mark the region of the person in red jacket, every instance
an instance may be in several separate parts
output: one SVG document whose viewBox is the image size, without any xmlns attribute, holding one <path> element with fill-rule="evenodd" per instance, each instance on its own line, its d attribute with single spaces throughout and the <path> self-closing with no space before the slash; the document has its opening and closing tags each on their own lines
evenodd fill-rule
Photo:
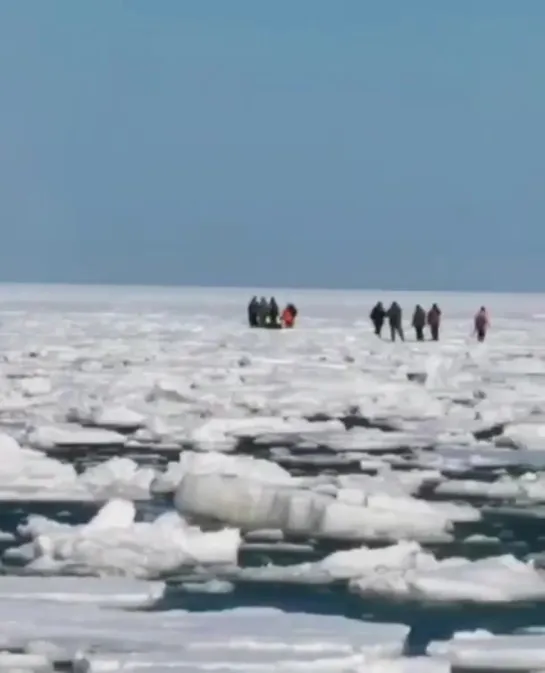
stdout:
<svg viewBox="0 0 545 673">
<path fill-rule="evenodd" d="M 296 307 L 292 304 L 288 304 L 282 313 L 281 320 L 283 328 L 294 328 L 295 320 L 297 315 L 297 311 Z"/>
<path fill-rule="evenodd" d="M 474 331 L 477 336 L 478 342 L 482 342 L 486 339 L 486 334 L 490 326 L 488 314 L 484 306 L 480 308 L 480 309 L 475 316 L 474 321 Z"/>
</svg>

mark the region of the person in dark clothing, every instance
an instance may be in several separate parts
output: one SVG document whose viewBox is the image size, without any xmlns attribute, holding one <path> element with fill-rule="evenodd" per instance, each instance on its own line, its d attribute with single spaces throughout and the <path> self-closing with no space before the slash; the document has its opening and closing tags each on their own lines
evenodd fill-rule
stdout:
<svg viewBox="0 0 545 673">
<path fill-rule="evenodd" d="M 269 313 L 269 304 L 265 297 L 262 297 L 258 304 L 258 327 L 266 327 L 268 319 Z"/>
<path fill-rule="evenodd" d="M 258 319 L 259 305 L 256 295 L 251 300 L 248 306 L 248 322 L 250 327 L 258 327 Z"/>
<path fill-rule="evenodd" d="M 279 308 L 277 303 L 274 297 L 271 297 L 269 304 L 269 310 L 268 319 L 269 325 L 267 326 L 273 327 L 277 327 L 279 323 L 278 324 L 279 312 Z"/>
<path fill-rule="evenodd" d="M 428 313 L 427 318 L 427 323 L 430 328 L 431 336 L 433 341 L 439 341 L 439 332 L 442 313 L 440 309 L 436 303 L 434 303 Z"/>
<path fill-rule="evenodd" d="M 416 336 L 416 341 L 424 341 L 424 330 L 426 323 L 426 313 L 422 307 L 419 303 L 415 308 L 413 315 L 412 321 L 412 325 L 415 330 Z"/>
<path fill-rule="evenodd" d="M 474 326 L 476 335 L 479 342 L 484 342 L 490 323 L 489 319 L 488 314 L 485 307 L 483 305 L 475 316 L 474 321 Z"/>
<path fill-rule="evenodd" d="M 391 336 L 391 340 L 394 341 L 396 340 L 396 336 L 399 335 L 400 339 L 404 342 L 404 334 L 402 324 L 402 310 L 399 304 L 394 301 L 389 308 L 387 312 L 387 316 L 389 323 Z"/>
<path fill-rule="evenodd" d="M 373 325 L 375 330 L 375 334 L 379 337 L 381 337 L 381 333 L 386 316 L 386 312 L 383 306 L 382 302 L 378 302 L 373 308 L 370 314 L 370 319 Z"/>
</svg>

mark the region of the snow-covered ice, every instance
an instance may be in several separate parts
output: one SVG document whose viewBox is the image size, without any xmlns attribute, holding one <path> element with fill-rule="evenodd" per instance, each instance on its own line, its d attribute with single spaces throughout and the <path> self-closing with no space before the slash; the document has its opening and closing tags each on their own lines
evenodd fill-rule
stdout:
<svg viewBox="0 0 545 673">
<path fill-rule="evenodd" d="M 197 528 L 189 525 L 174 512 L 167 512 L 159 516 L 152 522 L 135 522 L 135 507 L 131 501 L 111 500 L 86 524 L 71 526 L 39 517 L 30 517 L 26 525 L 19 527 L 18 533 L 32 537 L 32 544 L 8 550 L 9 557 L 29 562 L 28 569 L 49 574 L 71 573 L 141 577 L 155 577 L 193 566 L 222 565 L 235 566 L 241 540 L 239 531 L 226 528 L 216 532 L 203 532 Z"/>
<path fill-rule="evenodd" d="M 247 670 L 302 669 L 386 671 L 447 671 L 453 665 L 544 669 L 536 636 L 459 635 L 430 646 L 428 658 L 402 657 L 408 627 L 374 625 L 341 617 L 290 615 L 265 607 L 230 614 L 234 631 L 201 659 L 173 631 L 187 629 L 209 643 L 221 616 L 210 612 L 106 613 L 101 600 L 66 599 L 65 594 L 116 595 L 112 582 L 121 581 L 144 605 L 161 599 L 164 587 L 149 580 L 178 576 L 190 600 L 237 599 L 237 590 L 246 583 L 324 588 L 342 583 L 345 599 L 365 612 L 370 600 L 417 606 L 425 610 L 447 605 L 505 608 L 544 603 L 543 536 L 538 527 L 545 513 L 545 296 L 395 294 L 408 318 L 414 304 L 439 302 L 445 315 L 440 343 L 400 343 L 376 340 L 366 318 L 374 301 L 393 299 L 393 293 L 275 291 L 280 302 L 293 301 L 301 308 L 297 328 L 290 331 L 249 330 L 245 325 L 246 291 L 0 286 L 0 498 L 10 516 L 0 517 L 0 540 L 5 570 L 20 569 L 34 597 L 24 601 L 14 578 L 0 578 L 1 614 L 10 609 L 14 616 L 13 637 L 55 641 L 52 645 L 32 644 L 0 661 L 0 667 L 47 669 L 47 647 L 67 648 L 73 654 L 104 635 L 105 650 L 91 657 L 92 670 L 139 667 L 138 641 L 157 640 L 146 666 L 199 670 L 225 662 L 234 669 L 243 663 L 226 643 L 235 642 L 247 653 Z M 484 345 L 471 338 L 471 317 L 482 303 L 490 310 L 494 327 Z M 307 628 L 316 628 L 316 639 L 328 643 L 328 629 L 347 632 L 337 644 L 310 655 Z M 62 503 L 70 515 L 81 503 L 96 510 L 73 522 L 38 507 Z M 25 615 L 38 600 L 48 605 L 39 626 Z M 127 646 L 121 657 L 110 637 L 116 628 Z M 75 637 L 64 638 L 60 624 L 73 624 Z M 59 580 L 68 589 L 47 589 L 47 583 Z"/>
<path fill-rule="evenodd" d="M 193 673 L 207 670 L 308 671 L 317 669 L 332 672 L 363 670 L 363 666 L 376 666 L 375 670 L 406 670 L 402 668 L 387 668 L 407 662 L 403 655 L 409 628 L 402 624 L 371 623 L 339 617 L 286 613 L 272 609 L 240 609 L 200 614 L 175 609 L 166 613 L 115 609 L 102 602 L 98 582 L 81 582 L 89 593 L 87 601 L 70 580 L 45 580 L 46 590 L 24 586 L 25 580 L 10 577 L 7 582 L 0 582 L 0 644 L 3 648 L 23 650 L 27 656 L 40 656 L 58 661 L 78 659 L 89 663 L 93 671 L 147 669 L 155 671 L 174 668 Z M 110 587 L 112 593 L 125 595 L 124 580 Z M 424 668 L 435 672 L 442 668 Z"/>
<path fill-rule="evenodd" d="M 541 297 L 524 297 L 443 295 L 437 297 L 446 312 L 441 344 L 388 344 L 373 338 L 366 319 L 375 296 L 363 293 L 305 292 L 289 293 L 302 308 L 298 328 L 289 333 L 250 331 L 244 325 L 246 293 L 239 291 L 22 288 L 5 286 L 0 289 L 2 368 L 0 411 L 4 419 L 28 420 L 27 442 L 34 447 L 47 450 L 78 445 L 123 446 L 131 434 L 151 442 L 194 443 L 200 450 L 232 450 L 240 436 L 272 433 L 311 434 L 337 451 L 369 451 L 419 447 L 466 437 L 495 423 L 508 423 L 502 435 L 510 445 L 538 449 L 545 429 L 545 420 L 539 418 L 545 357 L 539 338 L 545 333 Z M 342 425 L 325 425 L 320 432 L 303 418 L 319 414 L 340 418 L 355 411 L 378 425 L 374 429 L 343 434 Z M 494 318 L 494 330 L 488 342 L 479 346 L 469 336 L 473 309 L 485 300 Z M 426 295 L 399 295 L 407 310 Z M 380 434 L 379 425 L 388 425 L 400 434 Z"/>
</svg>

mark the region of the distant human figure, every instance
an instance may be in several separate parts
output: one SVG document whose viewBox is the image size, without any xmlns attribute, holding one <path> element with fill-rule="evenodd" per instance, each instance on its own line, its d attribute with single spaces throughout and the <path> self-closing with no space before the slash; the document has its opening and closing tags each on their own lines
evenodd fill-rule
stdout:
<svg viewBox="0 0 545 673">
<path fill-rule="evenodd" d="M 475 316 L 474 321 L 474 326 L 476 335 L 479 342 L 484 342 L 488 330 L 490 326 L 490 321 L 486 309 L 483 305 Z"/>
<path fill-rule="evenodd" d="M 439 341 L 439 333 L 442 313 L 440 309 L 436 303 L 434 303 L 428 313 L 427 318 L 427 323 L 430 328 L 431 336 L 433 341 Z"/>
<path fill-rule="evenodd" d="M 275 298 L 271 297 L 269 304 L 269 309 L 268 316 L 269 326 L 273 326 L 273 327 L 278 325 L 279 312 L 279 308 Z"/>
<path fill-rule="evenodd" d="M 379 301 L 373 308 L 370 314 L 370 319 L 374 327 L 375 333 L 378 337 L 381 337 L 382 330 L 383 326 L 386 316 L 386 312 L 382 303 Z"/>
<path fill-rule="evenodd" d="M 296 318 L 298 313 L 297 309 L 294 305 L 290 303 L 285 308 L 282 313 L 281 319 L 281 323 L 284 328 L 290 329 L 294 327 Z"/>
<path fill-rule="evenodd" d="M 395 301 L 393 301 L 387 312 L 387 316 L 389 323 L 391 336 L 391 340 L 394 341 L 396 340 L 396 336 L 399 335 L 400 339 L 404 342 L 404 334 L 402 324 L 402 310 L 399 304 Z"/>
<path fill-rule="evenodd" d="M 258 327 L 265 327 L 267 324 L 269 313 L 269 304 L 266 298 L 262 297 L 259 302 L 258 307 Z"/>
<path fill-rule="evenodd" d="M 412 325 L 415 331 L 417 341 L 424 341 L 424 330 L 426 323 L 426 313 L 422 306 L 419 303 L 415 308 L 412 319 Z"/>
<path fill-rule="evenodd" d="M 259 305 L 256 295 L 251 300 L 248 305 L 248 322 L 250 327 L 258 327 L 258 319 Z"/>
</svg>

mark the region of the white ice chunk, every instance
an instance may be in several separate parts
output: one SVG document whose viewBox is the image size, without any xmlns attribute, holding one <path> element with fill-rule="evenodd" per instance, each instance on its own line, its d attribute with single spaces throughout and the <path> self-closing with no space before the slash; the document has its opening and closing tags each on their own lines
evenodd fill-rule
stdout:
<svg viewBox="0 0 545 673">
<path fill-rule="evenodd" d="M 380 575 L 368 575 L 352 581 L 350 585 L 352 590 L 361 595 L 370 595 L 415 600 L 425 602 L 451 603 L 506 604 L 522 601 L 545 601 L 545 577 L 530 565 L 517 560 L 509 555 L 470 562 L 463 559 L 450 559 L 440 562 L 433 568 L 386 572 Z"/>
<path fill-rule="evenodd" d="M 60 573 L 78 568 L 92 574 L 153 578 L 165 573 L 197 565 L 236 565 L 241 538 L 238 529 L 225 529 L 215 532 L 203 532 L 197 528 L 188 526 L 175 512 L 166 513 L 151 522 L 135 522 L 135 507 L 131 501 L 113 500 L 106 504 L 88 524 L 76 526 L 53 524 L 36 517 L 32 518 L 23 530 L 27 534 L 35 536 L 33 560 L 28 568 L 43 572 L 53 571 Z"/>
<path fill-rule="evenodd" d="M 156 476 L 156 472 L 151 468 L 140 468 L 132 459 L 115 457 L 86 470 L 79 478 L 80 484 L 85 488 L 98 500 L 105 500 L 115 497 L 137 500 L 149 498 L 151 485 Z"/>
<path fill-rule="evenodd" d="M 145 417 L 141 414 L 129 408 L 117 405 L 113 406 L 99 406 L 91 404 L 89 405 L 84 404 L 79 407 L 73 407 L 68 411 L 67 418 L 70 422 L 78 423 L 88 426 L 94 426 L 98 428 L 117 430 L 134 431 L 143 426 L 145 422 Z"/>
</svg>

